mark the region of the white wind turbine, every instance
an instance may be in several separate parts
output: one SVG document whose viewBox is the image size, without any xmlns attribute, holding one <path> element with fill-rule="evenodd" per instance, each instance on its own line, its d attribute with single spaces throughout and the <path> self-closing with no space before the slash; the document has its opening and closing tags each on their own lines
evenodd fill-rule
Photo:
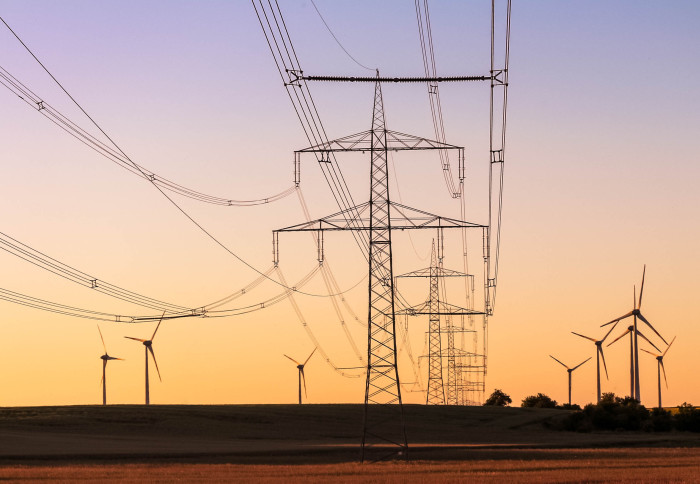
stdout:
<svg viewBox="0 0 700 484">
<path fill-rule="evenodd" d="M 640 312 L 643 292 L 646 266 L 644 264 L 643 274 L 639 297 L 639 302 L 637 305 L 636 292 L 636 286 L 634 287 L 633 296 L 633 309 L 624 315 L 609 322 L 601 325 L 601 327 L 618 322 L 633 315 L 633 391 L 631 395 L 638 401 L 640 401 L 640 385 L 637 334 L 639 334 L 637 327 L 637 319 L 641 319 L 666 345 L 668 343 Z"/>
<path fill-rule="evenodd" d="M 99 325 L 97 325 L 105 353 L 100 357 L 103 361 L 103 373 L 101 381 L 103 393 L 103 405 L 106 405 L 106 365 L 109 360 L 124 360 L 120 358 L 109 356 L 106 347 Z"/>
<path fill-rule="evenodd" d="M 634 326 L 630 325 L 625 332 L 624 332 L 614 340 L 606 346 L 610 346 L 628 334 L 630 335 L 630 397 L 636 398 L 634 393 L 635 389 L 635 378 L 634 339 L 635 332 L 634 330 Z M 655 348 L 660 351 L 641 331 L 637 331 L 636 333 Z"/>
<path fill-rule="evenodd" d="M 572 372 L 579 367 L 592 358 L 590 357 L 579 364 L 572 368 L 569 367 L 551 355 L 548 355 L 553 359 L 566 368 L 568 373 L 568 402 L 571 406 L 571 400 L 572 380 Z"/>
<path fill-rule="evenodd" d="M 149 386 L 149 352 L 151 353 L 160 381 L 162 381 L 152 345 L 153 340 L 157 332 L 165 314 L 164 312 L 159 321 L 151 338 L 148 340 L 125 336 L 125 338 L 141 342 L 145 348 L 145 404 L 150 405 Z"/>
<path fill-rule="evenodd" d="M 301 390 L 302 386 L 302 381 L 303 379 L 304 393 L 308 398 L 306 391 L 306 385 L 304 373 L 304 368 L 307 363 L 316 350 L 316 347 L 312 352 L 303 364 L 300 363 L 285 354 L 284 356 L 291 360 L 297 365 L 298 371 L 298 381 L 299 379 L 298 388 L 298 392 L 299 404 L 302 404 L 302 394 Z"/>
<path fill-rule="evenodd" d="M 602 357 L 602 360 L 606 375 L 606 379 L 608 379 L 608 375 L 607 368 L 604 355 L 602 348 L 602 344 L 607 338 L 615 327 L 615 324 L 601 340 L 598 340 L 572 331 L 573 334 L 586 339 L 593 341 L 596 347 L 597 367 L 596 366 L 597 376 L 597 402 L 600 402 L 601 398 L 601 391 L 600 368 L 600 361 Z"/>
<path fill-rule="evenodd" d="M 656 354 L 642 348 L 642 350 L 656 357 L 657 361 L 658 385 L 658 407 L 662 409 L 661 386 L 661 381 L 660 383 L 661 376 L 661 372 L 663 369 L 663 374 L 667 389 L 668 386 L 663 359 L 668 351 L 675 340 L 675 336 L 666 349 L 662 354 Z"/>
</svg>

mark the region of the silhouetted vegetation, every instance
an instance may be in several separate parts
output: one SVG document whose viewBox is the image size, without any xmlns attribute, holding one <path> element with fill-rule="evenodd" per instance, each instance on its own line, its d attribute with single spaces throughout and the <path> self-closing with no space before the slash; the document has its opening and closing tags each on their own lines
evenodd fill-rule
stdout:
<svg viewBox="0 0 700 484">
<path fill-rule="evenodd" d="M 678 408 L 678 412 L 674 415 L 669 410 L 655 408 L 650 411 L 643 406 L 637 400 L 630 397 L 618 397 L 611 393 L 604 393 L 599 403 L 586 405 L 583 409 L 567 415 L 561 422 L 561 427 L 565 430 L 584 432 L 596 430 L 612 430 L 668 432 L 675 429 L 681 431 L 700 432 L 700 411 L 690 404 L 685 403 Z"/>
<path fill-rule="evenodd" d="M 508 406 L 512 401 L 511 397 L 499 389 L 495 389 L 488 399 L 485 401 L 484 406 Z"/>
<path fill-rule="evenodd" d="M 536 395 L 529 396 L 522 400 L 521 407 L 532 408 L 557 408 L 557 402 L 541 392 Z"/>
<path fill-rule="evenodd" d="M 676 429 L 684 431 L 700 432 L 700 409 L 695 408 L 694 406 L 686 402 L 685 402 L 680 406 L 678 408 L 678 412 L 675 418 Z"/>
<path fill-rule="evenodd" d="M 563 404 L 562 404 L 554 408 L 558 408 L 566 410 L 581 410 L 581 409 L 580 405 L 576 404 L 572 404 L 567 403 Z"/>
</svg>

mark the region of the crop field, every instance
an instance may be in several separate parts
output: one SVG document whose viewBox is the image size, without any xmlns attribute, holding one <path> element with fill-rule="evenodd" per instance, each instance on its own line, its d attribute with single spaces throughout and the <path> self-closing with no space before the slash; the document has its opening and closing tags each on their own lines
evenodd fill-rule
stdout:
<svg viewBox="0 0 700 484">
<path fill-rule="evenodd" d="M 38 481 L 67 482 L 91 481 L 112 482 L 387 482 L 696 482 L 700 473 L 700 436 L 691 433 L 593 432 L 583 434 L 550 430 L 542 424 L 564 416 L 563 410 L 510 408 L 406 406 L 410 461 L 396 461 L 362 465 L 358 463 L 362 405 L 245 405 L 241 406 L 92 406 L 0 408 L 0 481 L 34 482 Z"/>
</svg>

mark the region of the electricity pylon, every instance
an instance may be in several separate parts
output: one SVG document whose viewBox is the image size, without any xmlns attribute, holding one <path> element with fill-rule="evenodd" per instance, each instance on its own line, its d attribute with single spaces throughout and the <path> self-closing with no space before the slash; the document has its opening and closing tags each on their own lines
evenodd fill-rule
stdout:
<svg viewBox="0 0 700 484">
<path fill-rule="evenodd" d="M 319 261 L 323 262 L 323 230 L 345 230 L 354 231 L 367 236 L 369 271 L 368 347 L 367 371 L 364 404 L 363 431 L 361 459 L 380 460 L 396 455 L 407 456 L 408 446 L 405 429 L 397 359 L 395 329 L 395 300 L 391 236 L 392 230 L 456 228 L 480 228 L 485 231 L 487 226 L 439 216 L 392 202 L 390 198 L 388 172 L 388 151 L 442 149 L 459 150 L 459 178 L 464 179 L 464 148 L 389 130 L 386 128 L 380 77 L 378 71 L 374 91 L 374 101 L 371 130 L 310 147 L 300 151 L 321 154 L 321 160 L 327 159 L 331 152 L 369 151 L 371 156 L 370 185 L 370 201 L 320 219 L 273 231 L 273 251 L 275 264 L 279 259 L 279 232 L 315 231 L 319 232 Z"/>
<path fill-rule="evenodd" d="M 439 257 L 436 251 L 435 243 L 433 242 L 431 254 L 431 263 L 429 268 L 418 270 L 401 275 L 396 278 L 423 277 L 429 278 L 430 286 L 429 298 L 425 303 L 404 309 L 400 313 L 408 314 L 413 316 L 427 314 L 429 318 L 428 345 L 429 351 L 428 358 L 429 362 L 428 387 L 426 398 L 426 404 L 432 405 L 457 404 L 456 388 L 457 372 L 454 343 L 454 333 L 459 331 L 446 320 L 446 328 L 441 328 L 441 316 L 464 315 L 475 315 L 483 313 L 447 304 L 440 300 L 440 281 L 446 277 L 464 277 L 468 274 L 446 269 L 437 261 L 442 259 L 442 250 Z M 443 329 L 448 336 L 448 349 L 447 353 L 448 367 L 448 382 L 445 386 L 443 375 L 443 358 L 445 354 L 442 348 L 442 335 Z M 448 391 L 444 392 L 447 385 Z M 438 248 L 442 247 L 439 242 Z"/>
</svg>

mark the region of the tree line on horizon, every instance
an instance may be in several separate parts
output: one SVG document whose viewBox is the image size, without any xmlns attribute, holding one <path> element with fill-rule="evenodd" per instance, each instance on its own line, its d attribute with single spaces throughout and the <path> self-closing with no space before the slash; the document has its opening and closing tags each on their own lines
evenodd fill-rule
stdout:
<svg viewBox="0 0 700 484">
<path fill-rule="evenodd" d="M 570 410 L 563 418 L 547 420 L 544 424 L 552 429 L 582 432 L 601 430 L 615 430 L 667 432 L 674 430 L 681 431 L 700 432 L 700 409 L 687 402 L 671 410 L 660 408 L 647 409 L 637 400 L 631 397 L 619 397 L 612 393 L 604 393 L 597 404 L 589 403 L 582 408 L 576 404 L 560 404 L 542 392 L 523 398 L 520 406 L 526 408 L 548 408 Z M 496 389 L 485 402 L 483 406 L 509 406 L 512 402 L 511 397 L 500 389 Z"/>
</svg>

